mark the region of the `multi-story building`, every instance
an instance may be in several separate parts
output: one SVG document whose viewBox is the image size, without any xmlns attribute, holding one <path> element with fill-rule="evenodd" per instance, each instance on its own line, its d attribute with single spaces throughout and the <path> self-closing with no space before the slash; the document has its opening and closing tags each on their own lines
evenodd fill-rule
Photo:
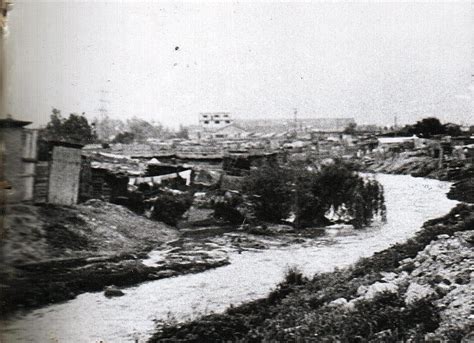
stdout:
<svg viewBox="0 0 474 343">
<path fill-rule="evenodd" d="M 203 131 L 213 131 L 224 127 L 233 123 L 230 113 L 224 112 L 212 112 L 207 113 L 200 113 L 199 118 L 199 124 Z"/>
<path fill-rule="evenodd" d="M 199 125 L 189 127 L 189 135 L 190 139 L 201 140 L 207 140 L 238 139 L 243 138 L 248 132 L 235 124 L 231 114 L 227 112 L 207 112 L 199 114 Z"/>
</svg>

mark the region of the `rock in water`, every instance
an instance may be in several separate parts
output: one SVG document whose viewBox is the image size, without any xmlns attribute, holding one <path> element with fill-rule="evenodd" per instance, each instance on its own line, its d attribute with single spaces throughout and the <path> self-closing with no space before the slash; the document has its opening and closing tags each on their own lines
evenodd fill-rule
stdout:
<svg viewBox="0 0 474 343">
<path fill-rule="evenodd" d="M 104 290 L 104 295 L 107 297 L 111 297 L 122 296 L 126 294 L 123 292 L 115 286 L 106 286 Z"/>
</svg>

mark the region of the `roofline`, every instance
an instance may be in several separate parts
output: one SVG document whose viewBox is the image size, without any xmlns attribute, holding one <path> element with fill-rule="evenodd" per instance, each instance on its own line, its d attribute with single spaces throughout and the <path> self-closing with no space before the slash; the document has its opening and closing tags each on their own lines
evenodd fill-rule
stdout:
<svg viewBox="0 0 474 343">
<path fill-rule="evenodd" d="M 32 124 L 32 122 L 28 121 L 17 120 L 10 117 L 2 119 L 0 119 L 0 128 L 18 128 L 26 126 Z"/>
<path fill-rule="evenodd" d="M 236 127 L 236 128 L 246 132 L 250 132 L 246 130 L 238 125 L 234 123 L 230 123 L 230 124 L 224 126 L 216 129 L 217 130 L 212 131 L 213 133 L 216 132 L 220 131 L 230 126 L 232 126 Z"/>
</svg>

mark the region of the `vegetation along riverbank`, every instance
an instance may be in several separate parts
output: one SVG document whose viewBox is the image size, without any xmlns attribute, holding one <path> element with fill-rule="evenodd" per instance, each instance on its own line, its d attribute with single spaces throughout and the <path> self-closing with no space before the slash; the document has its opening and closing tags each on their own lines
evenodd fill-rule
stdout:
<svg viewBox="0 0 474 343">
<path fill-rule="evenodd" d="M 289 271 L 284 281 L 266 298 L 229 309 L 223 314 L 208 315 L 192 322 L 174 325 L 160 325 L 150 342 L 167 341 L 261 341 L 266 340 L 289 341 L 371 341 L 375 342 L 436 340 L 441 341 L 468 341 L 473 328 L 474 318 L 471 312 L 474 304 L 471 276 L 473 264 L 472 245 L 474 241 L 474 205 L 460 204 L 446 216 L 428 221 L 413 238 L 404 243 L 395 245 L 368 258 L 361 260 L 352 267 L 318 275 L 311 279 L 304 278 L 297 270 Z"/>
<path fill-rule="evenodd" d="M 474 241 L 474 204 L 459 204 L 446 216 L 428 221 L 416 235 L 405 243 L 397 244 L 368 258 L 363 259 L 351 267 L 317 275 L 311 279 L 306 278 L 297 270 L 290 270 L 283 281 L 265 298 L 228 309 L 225 313 L 208 315 L 194 321 L 180 324 L 161 323 L 150 342 L 181 341 L 185 342 L 212 341 L 308 341 L 312 342 L 355 341 L 387 342 L 404 341 L 432 341 L 467 342 L 473 340 L 474 320 L 474 292 L 472 278 L 474 263 L 473 245 Z M 469 203 L 473 203 L 472 183 L 473 177 L 463 164 L 461 173 L 450 173 L 438 170 L 434 160 L 429 158 L 410 158 L 403 155 L 395 157 L 396 161 L 385 161 L 363 168 L 370 171 L 421 176 L 454 181 L 447 197 Z M 434 169 L 426 173 L 426 166 L 432 164 Z"/>
<path fill-rule="evenodd" d="M 360 177 L 348 165 L 337 161 L 315 170 L 306 165 L 296 169 L 281 165 L 264 166 L 244 178 L 244 188 L 242 192 L 217 191 L 220 201 L 211 203 L 212 221 L 223 229 L 230 229 L 240 236 L 230 240 L 209 240 L 210 235 L 217 237 L 223 233 L 212 233 L 209 224 L 204 228 L 210 232 L 198 237 L 202 231 L 195 228 L 177 229 L 175 225 L 186 223 L 183 214 L 191 205 L 193 197 L 192 191 L 175 195 L 164 194 L 156 197 L 151 218 L 118 205 L 98 200 L 91 200 L 75 206 L 39 205 L 24 204 L 11 206 L 8 210 L 6 238 L 2 241 L 3 261 L 1 302 L 4 316 L 17 309 L 36 307 L 73 298 L 82 292 L 100 291 L 109 286 L 132 286 L 142 282 L 215 268 L 229 263 L 225 249 L 261 249 L 267 247 L 263 240 L 251 236 L 255 234 L 272 237 L 271 244 L 302 244 L 305 239 L 319 235 L 321 230 L 306 230 L 305 227 L 317 225 L 322 226 L 335 221 L 349 223 L 358 228 L 368 224 L 375 216 L 384 214 L 383 190 L 377 181 Z M 144 264 L 150 250 L 163 252 L 159 260 Z M 332 222 L 324 215 L 329 211 L 334 212 Z M 195 238 L 186 239 L 188 235 Z"/>
</svg>

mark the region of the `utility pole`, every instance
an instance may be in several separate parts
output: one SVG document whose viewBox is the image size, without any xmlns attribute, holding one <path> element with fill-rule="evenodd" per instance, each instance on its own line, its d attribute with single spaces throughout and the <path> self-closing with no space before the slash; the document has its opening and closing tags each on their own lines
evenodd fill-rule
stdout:
<svg viewBox="0 0 474 343">
<path fill-rule="evenodd" d="M 292 109 L 294 110 L 294 130 L 296 136 L 297 133 L 298 126 L 297 113 L 297 108 Z"/>
<path fill-rule="evenodd" d="M 100 139 L 108 139 L 112 133 L 108 124 L 105 119 L 108 117 L 108 105 L 110 102 L 108 98 L 109 91 L 104 89 L 100 89 L 99 94 L 100 92 L 99 101 L 99 107 L 97 108 L 98 114 L 98 118 L 94 119 L 95 127 L 95 131 L 97 135 Z"/>
<path fill-rule="evenodd" d="M 108 111 L 107 106 L 110 102 L 107 98 L 109 93 L 110 92 L 103 89 L 100 90 L 100 95 L 99 102 L 100 104 L 98 110 L 100 119 L 102 120 L 108 115 Z"/>
</svg>

